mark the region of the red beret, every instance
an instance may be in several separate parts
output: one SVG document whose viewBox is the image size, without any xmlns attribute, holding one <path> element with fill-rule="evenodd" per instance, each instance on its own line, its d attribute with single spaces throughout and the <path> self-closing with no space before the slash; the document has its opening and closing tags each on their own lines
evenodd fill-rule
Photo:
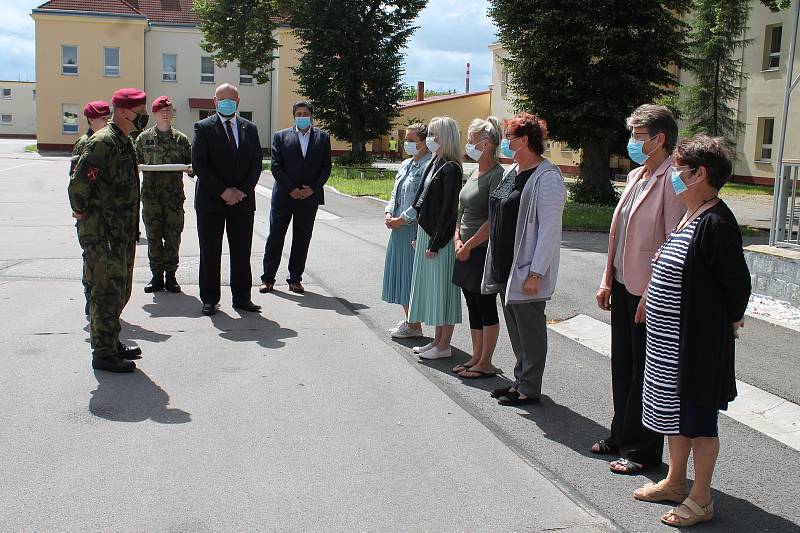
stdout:
<svg viewBox="0 0 800 533">
<path fill-rule="evenodd" d="M 98 101 L 93 101 L 86 104 L 83 110 L 83 113 L 86 118 L 93 119 L 102 117 L 110 115 L 110 108 L 108 103 L 99 99 Z"/>
<path fill-rule="evenodd" d="M 172 107 L 172 103 L 171 99 L 167 96 L 160 96 L 153 101 L 152 106 L 152 112 L 155 113 L 166 107 Z"/>
<path fill-rule="evenodd" d="M 146 103 L 146 92 L 133 88 L 123 88 L 125 89 L 120 89 L 115 92 L 112 97 L 112 104 L 116 107 L 130 109 Z"/>
</svg>

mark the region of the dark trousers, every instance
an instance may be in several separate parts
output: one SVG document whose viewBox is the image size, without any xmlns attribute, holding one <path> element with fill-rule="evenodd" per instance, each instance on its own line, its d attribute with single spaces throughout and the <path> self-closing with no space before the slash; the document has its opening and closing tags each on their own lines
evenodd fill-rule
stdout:
<svg viewBox="0 0 800 533">
<path fill-rule="evenodd" d="M 240 212 L 225 214 L 197 212 L 197 227 L 199 240 L 200 254 L 199 282 L 201 299 L 204 304 L 217 304 L 220 299 L 220 277 L 222 246 L 222 239 L 227 225 L 227 238 L 230 256 L 230 284 L 233 303 L 242 303 L 250 301 L 250 294 L 252 283 L 252 276 L 250 263 L 254 218 L 254 212 Z"/>
<path fill-rule="evenodd" d="M 468 310 L 470 329 L 477 330 L 481 330 L 485 327 L 493 326 L 498 324 L 499 320 L 496 301 L 497 297 L 497 293 L 489 294 L 484 294 L 471 292 L 467 289 L 462 288 Z"/>
<path fill-rule="evenodd" d="M 644 323 L 636 324 L 634 318 L 641 297 L 629 293 L 624 285 L 614 280 L 612 285 L 611 302 L 611 348 L 612 384 L 614 411 L 609 444 L 618 448 L 621 456 L 634 462 L 647 465 L 658 464 L 662 461 L 663 445 L 663 436 L 644 428 L 642 424 L 642 395 L 645 361 L 646 329 Z"/>
<path fill-rule="evenodd" d="M 293 234 L 288 268 L 289 272 L 288 283 L 300 283 L 305 267 L 316 215 L 318 208 L 318 204 L 307 200 L 292 202 L 273 202 L 271 206 L 269 235 L 266 242 L 263 263 L 263 274 L 260 279 L 265 283 L 275 283 L 277 270 L 280 264 L 286 233 L 291 222 Z"/>
<path fill-rule="evenodd" d="M 545 310 L 546 301 L 533 301 L 502 306 L 509 337 L 516 360 L 513 388 L 527 397 L 539 398 L 541 394 L 543 375 L 545 367 L 548 344 L 547 339 L 547 330 Z M 505 303 L 505 293 L 501 290 L 501 299 Z"/>
</svg>

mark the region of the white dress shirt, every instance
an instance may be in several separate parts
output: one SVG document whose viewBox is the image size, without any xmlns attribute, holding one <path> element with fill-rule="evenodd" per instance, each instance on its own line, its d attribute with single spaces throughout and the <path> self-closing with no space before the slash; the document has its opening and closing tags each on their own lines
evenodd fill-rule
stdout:
<svg viewBox="0 0 800 533">
<path fill-rule="evenodd" d="M 233 133 L 237 148 L 239 147 L 239 138 L 238 131 L 237 116 L 235 115 L 232 117 L 225 117 L 219 114 L 219 118 L 223 121 L 223 127 L 227 133 L 227 127 L 224 122 L 230 121 Z"/>
<path fill-rule="evenodd" d="M 301 146 L 302 154 L 305 159 L 306 156 L 310 139 L 311 128 L 310 126 L 304 135 L 295 125 L 295 129 L 298 134 Z"/>
</svg>

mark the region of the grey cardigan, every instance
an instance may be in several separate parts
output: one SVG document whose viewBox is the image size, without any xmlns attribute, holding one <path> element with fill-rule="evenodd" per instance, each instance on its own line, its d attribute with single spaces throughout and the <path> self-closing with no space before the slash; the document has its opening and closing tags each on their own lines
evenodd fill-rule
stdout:
<svg viewBox="0 0 800 533">
<path fill-rule="evenodd" d="M 524 187 L 520 200 L 520 206 L 516 227 L 512 270 L 505 288 L 505 305 L 550 299 L 555 289 L 559 265 L 563 210 L 566 199 L 566 190 L 561 173 L 558 167 L 545 159 L 536 169 Z M 493 279 L 491 269 L 493 244 L 490 238 L 484 270 L 482 292 L 486 294 L 499 292 L 502 287 Z M 522 287 L 529 274 L 541 275 L 540 289 L 537 295 L 527 295 L 523 293 Z M 516 176 L 518 165 L 515 164 L 506 171 L 503 180 L 512 179 Z"/>
</svg>

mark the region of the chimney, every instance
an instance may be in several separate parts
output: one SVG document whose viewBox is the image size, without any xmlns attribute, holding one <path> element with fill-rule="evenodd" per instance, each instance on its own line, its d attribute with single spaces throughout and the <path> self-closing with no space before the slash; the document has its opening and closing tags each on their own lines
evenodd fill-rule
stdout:
<svg viewBox="0 0 800 533">
<path fill-rule="evenodd" d="M 417 94 L 416 101 L 423 101 L 425 92 L 424 87 L 424 81 L 418 81 L 417 84 Z"/>
<path fill-rule="evenodd" d="M 466 68 L 466 78 L 465 93 L 469 93 L 470 91 L 470 63 L 467 63 Z"/>
</svg>

